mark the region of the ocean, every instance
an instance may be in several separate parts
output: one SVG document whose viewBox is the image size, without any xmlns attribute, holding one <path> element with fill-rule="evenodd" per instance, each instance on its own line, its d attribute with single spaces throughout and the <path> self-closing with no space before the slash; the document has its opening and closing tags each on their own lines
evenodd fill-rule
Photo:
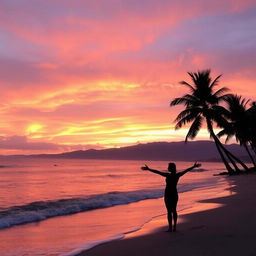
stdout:
<svg viewBox="0 0 256 256">
<path fill-rule="evenodd" d="M 98 244 L 115 239 L 121 238 L 126 234 L 141 229 L 145 223 L 158 216 L 164 215 L 166 212 L 162 198 L 165 185 L 164 177 L 140 169 L 145 163 L 154 169 L 165 171 L 168 163 L 164 161 L 142 161 L 108 160 L 68 159 L 18 158 L 1 159 L 0 172 L 1 176 L 0 183 L 0 248 L 2 256 L 25 255 L 74 255 L 81 250 L 88 249 Z M 210 188 L 217 187 L 226 182 L 225 178 L 212 175 L 223 171 L 224 167 L 222 163 L 209 163 L 202 163 L 201 167 L 188 173 L 181 178 L 178 187 L 181 198 L 178 207 L 180 213 L 192 207 L 195 202 L 209 196 Z M 177 170 L 181 171 L 191 166 L 192 162 L 177 162 Z M 200 190 L 199 197 L 192 192 Z"/>
</svg>

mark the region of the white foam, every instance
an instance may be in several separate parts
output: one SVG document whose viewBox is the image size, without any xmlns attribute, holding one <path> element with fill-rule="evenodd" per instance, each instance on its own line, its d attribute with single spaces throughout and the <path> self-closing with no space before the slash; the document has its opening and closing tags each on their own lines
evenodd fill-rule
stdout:
<svg viewBox="0 0 256 256">
<path fill-rule="evenodd" d="M 113 192 L 82 198 L 67 199 L 63 199 L 55 201 L 45 201 L 35 202 L 25 205 L 12 207 L 7 210 L 0 212 L 0 228 L 7 228 L 15 225 L 38 221 L 40 221 L 51 217 L 60 216 L 82 212 L 97 209 L 109 207 L 117 205 L 121 205 L 136 202 L 147 199 L 154 199 L 162 197 L 164 190 L 144 190 L 124 192 Z"/>
<path fill-rule="evenodd" d="M 145 224 L 149 222 L 153 219 L 163 215 L 165 215 L 166 214 L 161 214 L 147 219 L 143 224 L 138 227 L 135 227 L 126 232 L 117 234 L 107 239 L 100 240 L 82 244 L 77 246 L 79 247 L 78 248 L 68 253 L 61 254 L 60 256 L 75 256 L 80 253 L 86 250 L 88 250 L 98 245 L 121 239 L 125 237 L 125 235 L 141 230 Z"/>
<path fill-rule="evenodd" d="M 0 229 L 7 228 L 16 225 L 39 221 L 49 218 L 53 217 L 60 216 L 82 212 L 91 210 L 98 209 L 137 202 L 142 200 L 151 199 L 155 199 L 163 197 L 163 189 L 156 189 L 154 190 L 142 190 L 123 192 L 111 192 L 103 194 L 94 195 L 89 197 L 68 199 L 64 199 L 53 201 L 40 201 L 31 203 L 26 205 L 16 206 L 0 212 Z M 185 184 L 179 187 L 179 191 L 180 193 L 193 190 L 194 189 L 202 187 L 207 187 L 217 184 L 215 183 L 207 183 L 203 183 Z"/>
</svg>

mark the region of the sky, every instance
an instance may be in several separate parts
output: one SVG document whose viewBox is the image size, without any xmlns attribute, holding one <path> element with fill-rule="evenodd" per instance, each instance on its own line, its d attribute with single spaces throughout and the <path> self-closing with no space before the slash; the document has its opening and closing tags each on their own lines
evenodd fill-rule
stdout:
<svg viewBox="0 0 256 256">
<path fill-rule="evenodd" d="M 0 150 L 0 154 L 19 154 L 52 153 L 92 148 L 96 149 L 131 145 L 156 141 L 183 141 L 188 127 L 178 130 L 174 129 L 174 119 L 181 110 L 182 106 L 170 107 L 169 103 L 173 98 L 181 96 L 188 90 L 178 82 L 184 80 L 189 82 L 188 73 L 211 68 L 213 77 L 222 74 L 219 86 L 226 86 L 232 92 L 256 101 L 256 0 L 248 0 L 129 0 L 0 0 Z M 210 138 L 204 127 L 198 135 L 197 140 Z"/>
</svg>

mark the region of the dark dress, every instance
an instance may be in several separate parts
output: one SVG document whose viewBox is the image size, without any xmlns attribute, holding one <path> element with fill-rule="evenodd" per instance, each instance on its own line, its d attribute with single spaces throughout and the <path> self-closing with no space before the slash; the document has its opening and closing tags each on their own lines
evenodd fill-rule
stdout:
<svg viewBox="0 0 256 256">
<path fill-rule="evenodd" d="M 176 211 L 176 208 L 178 200 L 177 184 L 181 175 L 176 173 L 177 174 L 168 174 L 166 177 L 166 185 L 164 199 L 167 210 L 173 212 L 171 211 Z"/>
</svg>

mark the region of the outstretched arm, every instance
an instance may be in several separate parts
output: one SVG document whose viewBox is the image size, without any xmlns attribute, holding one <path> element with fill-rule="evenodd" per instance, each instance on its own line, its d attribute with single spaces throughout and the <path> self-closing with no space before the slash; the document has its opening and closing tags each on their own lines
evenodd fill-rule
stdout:
<svg viewBox="0 0 256 256">
<path fill-rule="evenodd" d="M 167 175 L 167 173 L 156 170 L 150 168 L 146 165 L 140 168 L 143 170 L 147 170 L 156 174 L 166 177 Z"/>
<path fill-rule="evenodd" d="M 196 162 L 195 162 L 193 166 L 179 173 L 180 176 L 182 176 L 193 169 L 201 166 L 201 164 Z"/>
</svg>

